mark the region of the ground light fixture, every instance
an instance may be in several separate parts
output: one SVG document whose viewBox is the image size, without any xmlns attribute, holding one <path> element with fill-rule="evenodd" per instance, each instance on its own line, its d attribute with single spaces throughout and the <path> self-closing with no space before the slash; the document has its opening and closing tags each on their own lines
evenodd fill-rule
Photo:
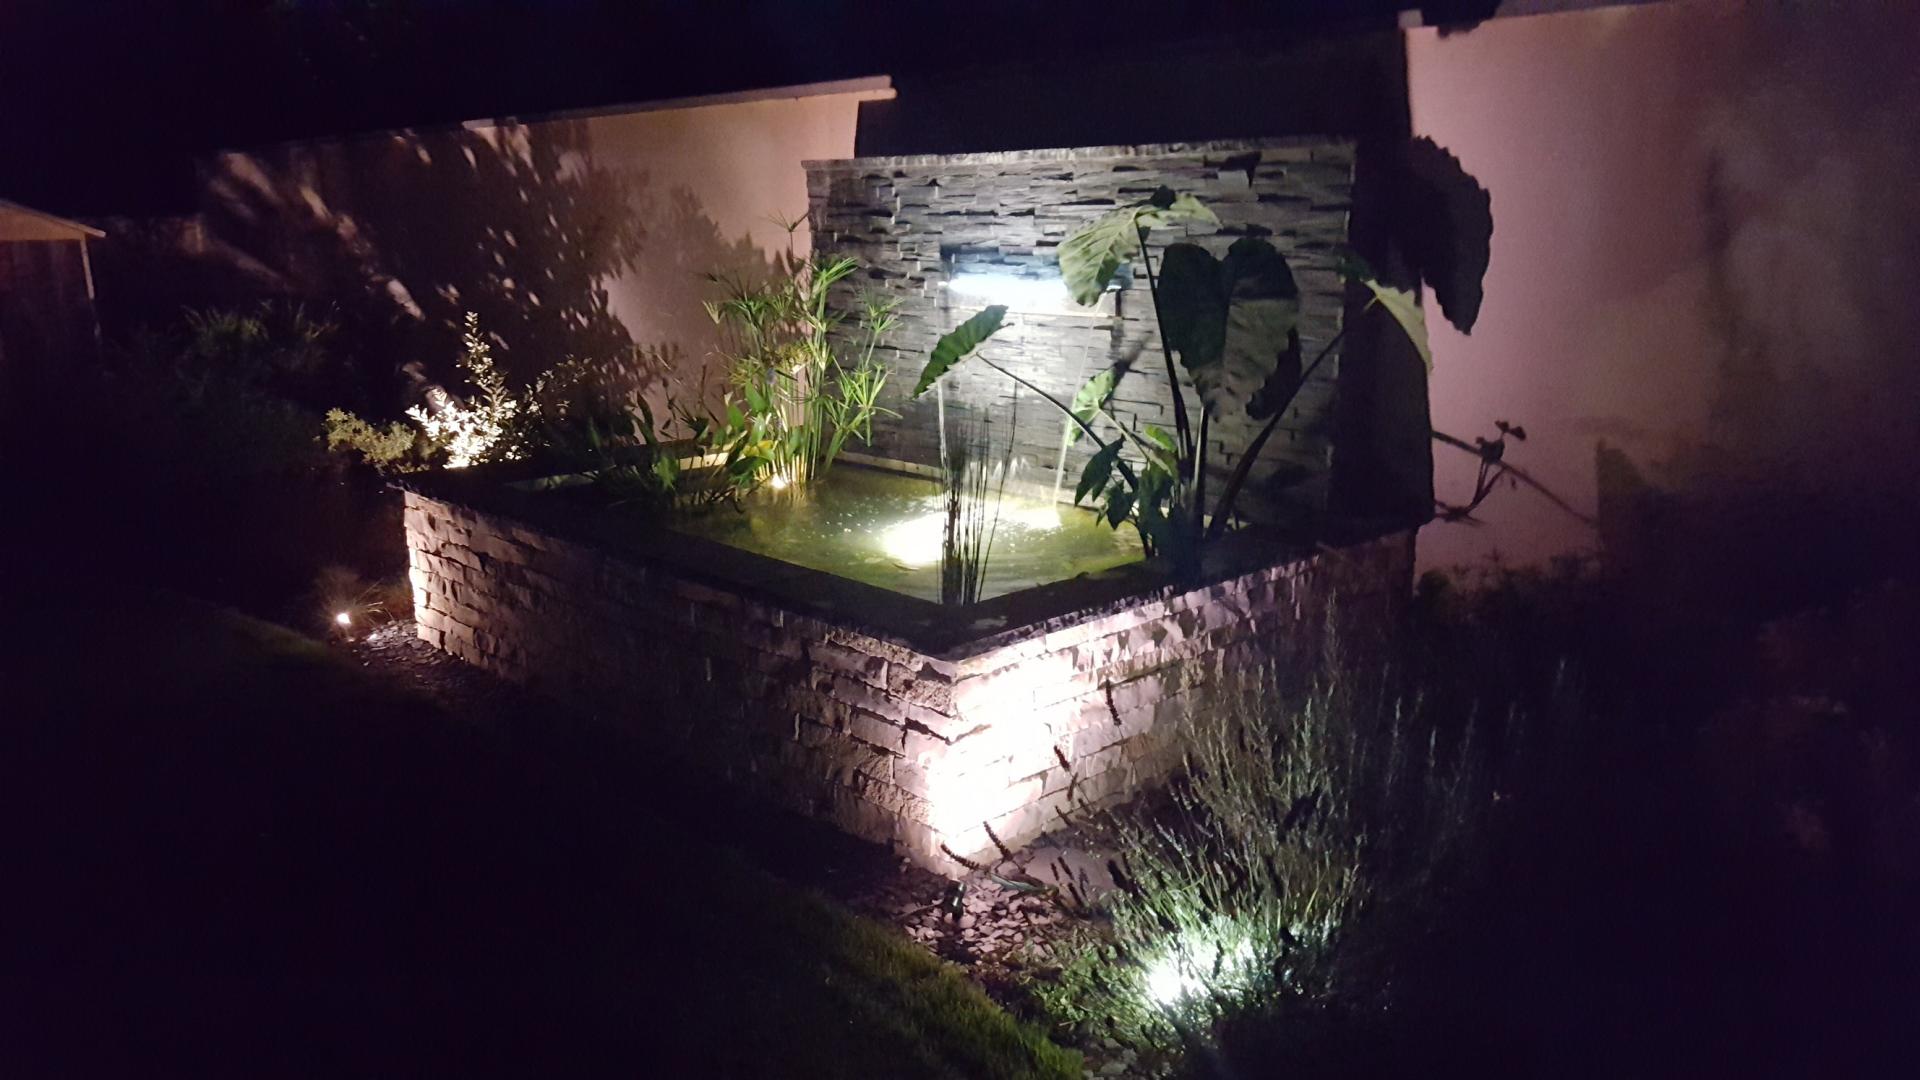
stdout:
<svg viewBox="0 0 1920 1080">
<path fill-rule="evenodd" d="M 1251 944 L 1244 938 L 1231 945 L 1222 942 L 1197 944 L 1184 940 L 1178 941 L 1146 965 L 1143 983 L 1147 995 L 1153 1004 L 1170 1011 L 1177 1010 L 1200 994 L 1237 987 L 1252 969 L 1254 956 Z"/>
</svg>

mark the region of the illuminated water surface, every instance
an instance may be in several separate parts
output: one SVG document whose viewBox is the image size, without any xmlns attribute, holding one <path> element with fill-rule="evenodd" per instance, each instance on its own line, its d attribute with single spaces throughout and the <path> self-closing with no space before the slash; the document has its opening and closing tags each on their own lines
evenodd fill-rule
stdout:
<svg viewBox="0 0 1920 1080">
<path fill-rule="evenodd" d="M 763 555 L 935 602 L 940 598 L 940 556 L 945 517 L 938 485 L 929 479 L 841 462 L 823 481 L 801 489 L 763 490 L 744 503 L 744 511 L 723 507 L 675 521 L 673 528 Z M 1091 511 L 1008 494 L 1003 501 L 982 592 L 984 599 L 1140 560 L 1143 554 L 1132 526 L 1110 529 Z"/>
</svg>

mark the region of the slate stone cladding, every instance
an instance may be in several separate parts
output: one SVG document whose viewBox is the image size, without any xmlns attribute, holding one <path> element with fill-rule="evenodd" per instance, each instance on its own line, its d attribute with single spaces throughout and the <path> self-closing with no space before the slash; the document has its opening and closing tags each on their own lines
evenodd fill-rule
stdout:
<svg viewBox="0 0 1920 1080">
<path fill-rule="evenodd" d="M 404 517 L 419 634 L 424 640 L 476 665 L 656 738 L 663 755 L 752 788 L 943 873 L 963 873 L 954 855 L 978 860 L 1000 843 L 1017 848 L 1059 824 L 1061 812 L 1123 800 L 1162 780 L 1178 765 L 1182 726 L 1207 707 L 1224 671 L 1269 661 L 1309 671 L 1337 594 L 1344 625 L 1387 626 L 1411 579 L 1410 532 L 1278 563 L 1197 588 L 1169 585 L 932 651 L 861 628 L 858 621 L 766 602 L 646 561 L 563 539 L 508 517 L 408 491 Z"/>
<path fill-rule="evenodd" d="M 1347 239 L 1354 165 L 1353 146 L 1321 140 L 1270 140 L 874 158 L 806 163 L 815 254 L 859 258 L 864 270 L 836 291 L 836 308 L 850 313 L 863 289 L 896 299 L 900 325 L 882 354 L 893 372 L 882 402 L 899 415 L 876 421 L 874 455 L 928 465 L 938 464 L 939 431 L 933 394 L 913 403 L 907 399 L 936 339 L 987 304 L 948 289 L 956 270 L 1049 278 L 1057 275 L 1056 247 L 1069 232 L 1115 207 L 1145 198 L 1162 185 L 1198 196 L 1217 212 L 1222 225 L 1156 229 L 1149 250 L 1182 238 L 1198 241 L 1218 256 L 1238 236 L 1263 233 L 1288 257 L 1303 295 L 1302 345 L 1309 360 L 1340 330 L 1348 299 L 1334 264 Z M 1118 362 L 1128 364 L 1113 410 L 1125 423 L 1174 429 L 1171 398 L 1146 276 L 1136 272 L 1089 313 L 1015 309 L 986 353 L 1064 402 L 1091 375 Z M 1336 354 L 1309 380 L 1256 466 L 1242 507 L 1260 519 L 1311 526 L 1325 510 L 1332 448 L 1333 394 L 1340 368 Z M 1001 441 L 1015 414 L 1015 386 L 984 366 L 964 365 L 950 379 L 945 405 L 951 434 L 957 421 L 989 416 Z M 1014 427 L 1020 480 L 1051 485 L 1061 450 L 1062 421 L 1054 408 L 1020 390 Z M 1209 433 L 1215 481 L 1229 473 L 1259 425 L 1242 412 L 1216 418 Z M 1064 490 L 1070 493 L 1090 450 L 1084 440 L 1067 453 Z M 1184 385 L 1189 411 L 1197 417 L 1197 397 Z"/>
</svg>

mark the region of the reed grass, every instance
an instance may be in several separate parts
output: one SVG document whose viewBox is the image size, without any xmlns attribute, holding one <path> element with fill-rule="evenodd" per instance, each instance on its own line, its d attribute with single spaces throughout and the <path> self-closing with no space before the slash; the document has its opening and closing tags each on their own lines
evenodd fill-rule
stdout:
<svg viewBox="0 0 1920 1080">
<path fill-rule="evenodd" d="M 1008 423 L 1009 435 L 997 462 L 994 457 L 991 425 L 983 420 L 967 421 L 957 439 L 949 440 L 942 453 L 941 478 L 945 514 L 941 559 L 941 603 L 949 605 L 972 605 L 980 599 L 999 526 L 1006 484 L 1012 467 L 1013 433 L 1017 426 L 1017 397 Z"/>
</svg>

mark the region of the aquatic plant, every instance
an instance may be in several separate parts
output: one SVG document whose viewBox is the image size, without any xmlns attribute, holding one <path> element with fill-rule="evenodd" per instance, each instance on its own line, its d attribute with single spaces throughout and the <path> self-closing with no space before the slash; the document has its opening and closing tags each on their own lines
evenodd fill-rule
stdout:
<svg viewBox="0 0 1920 1080">
<path fill-rule="evenodd" d="M 1012 437 L 1008 438 L 1005 452 L 997 463 L 991 459 L 991 428 L 982 421 L 968 424 L 956 439 L 946 440 L 942 455 L 941 475 L 945 514 L 941 553 L 941 603 L 952 605 L 970 605 L 979 600 L 1000 519 L 1005 487 L 1012 466 Z M 1017 397 L 1013 419 L 1008 424 L 1012 431 L 1017 415 Z"/>
<path fill-rule="evenodd" d="M 890 413 L 877 404 L 889 370 L 873 358 L 876 347 L 895 327 L 894 300 L 864 296 L 848 334 L 845 317 L 828 304 L 831 291 L 859 268 L 852 258 L 799 258 L 793 253 L 791 238 L 803 219 L 787 222 L 789 249 L 784 269 L 763 281 L 712 273 L 708 278 L 723 288 L 723 298 L 706 304 L 708 314 L 725 335 L 730 374 L 755 440 L 768 443 L 773 475 L 797 485 L 826 474 L 850 437 L 868 441 L 874 417 Z"/>
</svg>

